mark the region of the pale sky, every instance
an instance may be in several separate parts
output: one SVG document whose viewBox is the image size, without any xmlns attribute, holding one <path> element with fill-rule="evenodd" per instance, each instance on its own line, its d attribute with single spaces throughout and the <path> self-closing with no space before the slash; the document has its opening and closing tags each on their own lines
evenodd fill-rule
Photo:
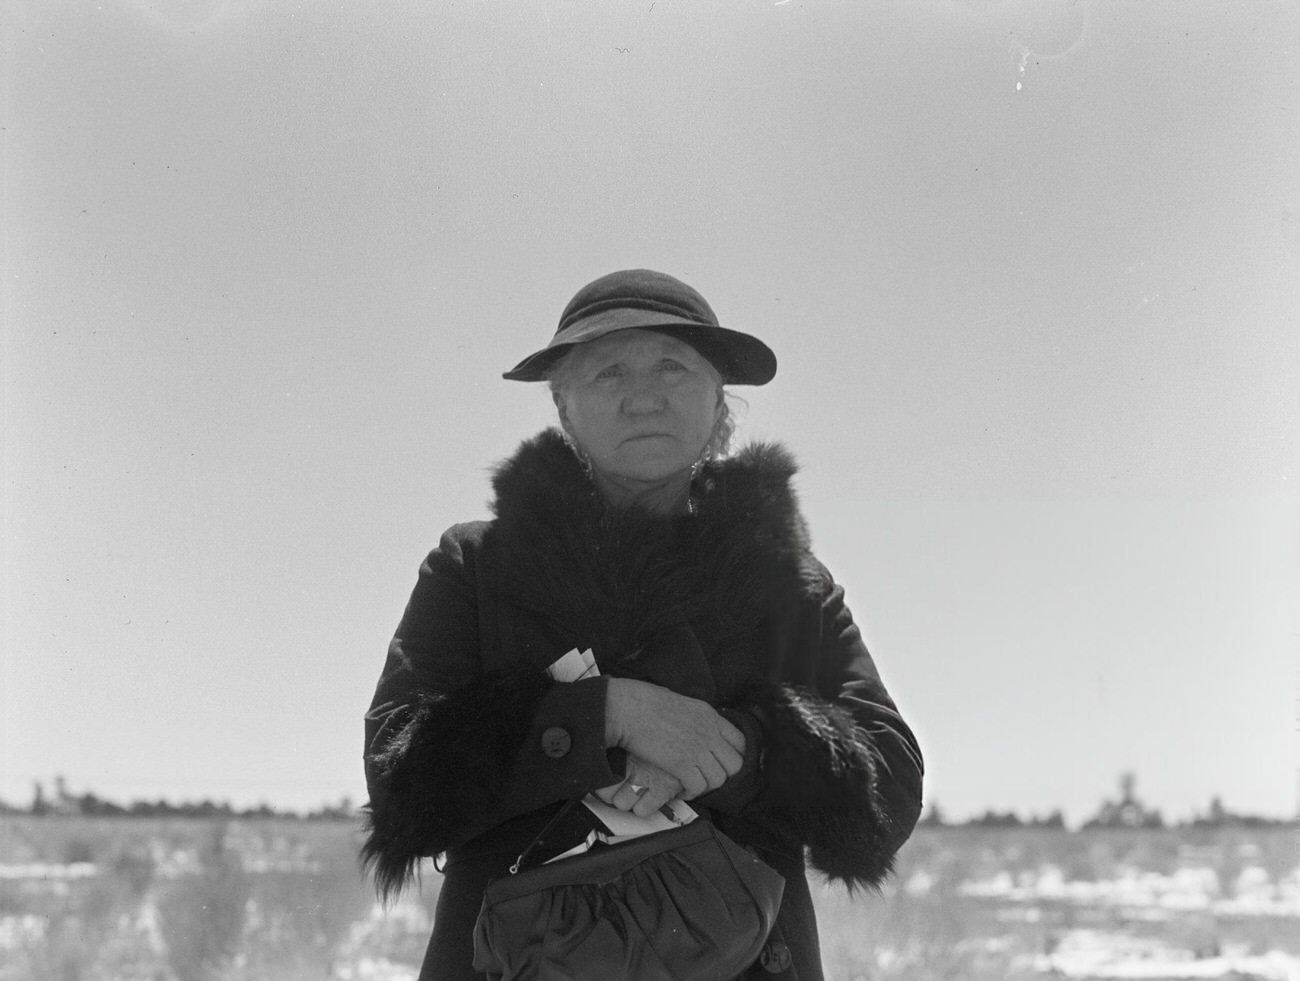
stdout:
<svg viewBox="0 0 1300 981">
<path fill-rule="evenodd" d="M 37 779 L 120 799 L 205 797 L 301 807 L 363 795 L 361 720 L 420 561 L 449 523 L 487 516 L 488 468 L 553 418 L 545 391 L 499 375 L 548 339 L 568 297 L 591 278 L 629 265 L 663 269 L 701 289 L 726 325 L 764 337 L 781 359 L 774 383 L 749 390 L 740 438 L 781 440 L 802 462 L 798 485 L 817 551 L 842 583 L 884 677 L 926 751 L 927 799 L 957 817 L 993 808 L 1086 817 L 1131 769 L 1147 802 L 1184 818 L 1219 794 L 1230 809 L 1283 816 L 1296 812 L 1300 562 L 1300 18 L 1296 3 L 907 0 L 814 2 L 414 3 L 15 0 L 4 17 L 4 554 L 2 798 L 25 805 Z"/>
</svg>

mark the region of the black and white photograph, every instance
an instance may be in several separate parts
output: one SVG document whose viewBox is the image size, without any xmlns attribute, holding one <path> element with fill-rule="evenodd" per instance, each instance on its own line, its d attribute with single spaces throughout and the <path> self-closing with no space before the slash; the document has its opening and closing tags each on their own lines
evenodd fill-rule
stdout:
<svg viewBox="0 0 1300 981">
<path fill-rule="evenodd" d="M 8 0 L 0 11 L 0 515 L 0 981 L 1300 981 L 1300 7 L 1292 0 L 612 0 Z"/>
</svg>

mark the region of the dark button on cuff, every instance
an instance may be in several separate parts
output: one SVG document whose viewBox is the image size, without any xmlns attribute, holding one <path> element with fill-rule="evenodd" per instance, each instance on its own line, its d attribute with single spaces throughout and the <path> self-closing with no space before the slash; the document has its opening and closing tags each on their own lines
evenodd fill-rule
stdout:
<svg viewBox="0 0 1300 981">
<path fill-rule="evenodd" d="M 547 756 L 557 759 L 564 757 L 570 750 L 572 743 L 572 739 L 568 731 L 560 727 L 549 727 L 542 732 L 541 742 L 542 750 Z"/>
<path fill-rule="evenodd" d="M 774 974 L 782 973 L 791 967 L 792 957 L 789 948 L 782 942 L 777 941 L 765 944 L 760 955 L 760 962 L 765 971 Z"/>
</svg>

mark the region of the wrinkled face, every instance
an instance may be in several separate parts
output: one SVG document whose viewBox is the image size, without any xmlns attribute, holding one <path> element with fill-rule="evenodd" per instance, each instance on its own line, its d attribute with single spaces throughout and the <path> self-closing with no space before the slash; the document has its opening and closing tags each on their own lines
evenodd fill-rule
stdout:
<svg viewBox="0 0 1300 981">
<path fill-rule="evenodd" d="M 575 347 L 562 365 L 562 383 L 554 395 L 562 426 L 603 475 L 625 480 L 658 481 L 688 468 L 701 456 L 718 420 L 722 404 L 721 378 L 711 364 L 685 342 L 650 331 L 627 329 Z"/>
</svg>

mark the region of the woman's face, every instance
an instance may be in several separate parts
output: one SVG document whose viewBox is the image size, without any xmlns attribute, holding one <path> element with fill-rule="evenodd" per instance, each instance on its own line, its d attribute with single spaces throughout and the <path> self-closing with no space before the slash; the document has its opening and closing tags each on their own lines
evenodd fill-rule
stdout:
<svg viewBox="0 0 1300 981">
<path fill-rule="evenodd" d="M 657 481 L 689 468 L 700 456 L 714 431 L 722 406 L 721 378 L 711 364 L 688 344 L 652 331 L 627 329 L 575 347 L 563 365 L 563 383 L 554 395 L 562 426 L 603 475 L 626 480 Z"/>
</svg>

